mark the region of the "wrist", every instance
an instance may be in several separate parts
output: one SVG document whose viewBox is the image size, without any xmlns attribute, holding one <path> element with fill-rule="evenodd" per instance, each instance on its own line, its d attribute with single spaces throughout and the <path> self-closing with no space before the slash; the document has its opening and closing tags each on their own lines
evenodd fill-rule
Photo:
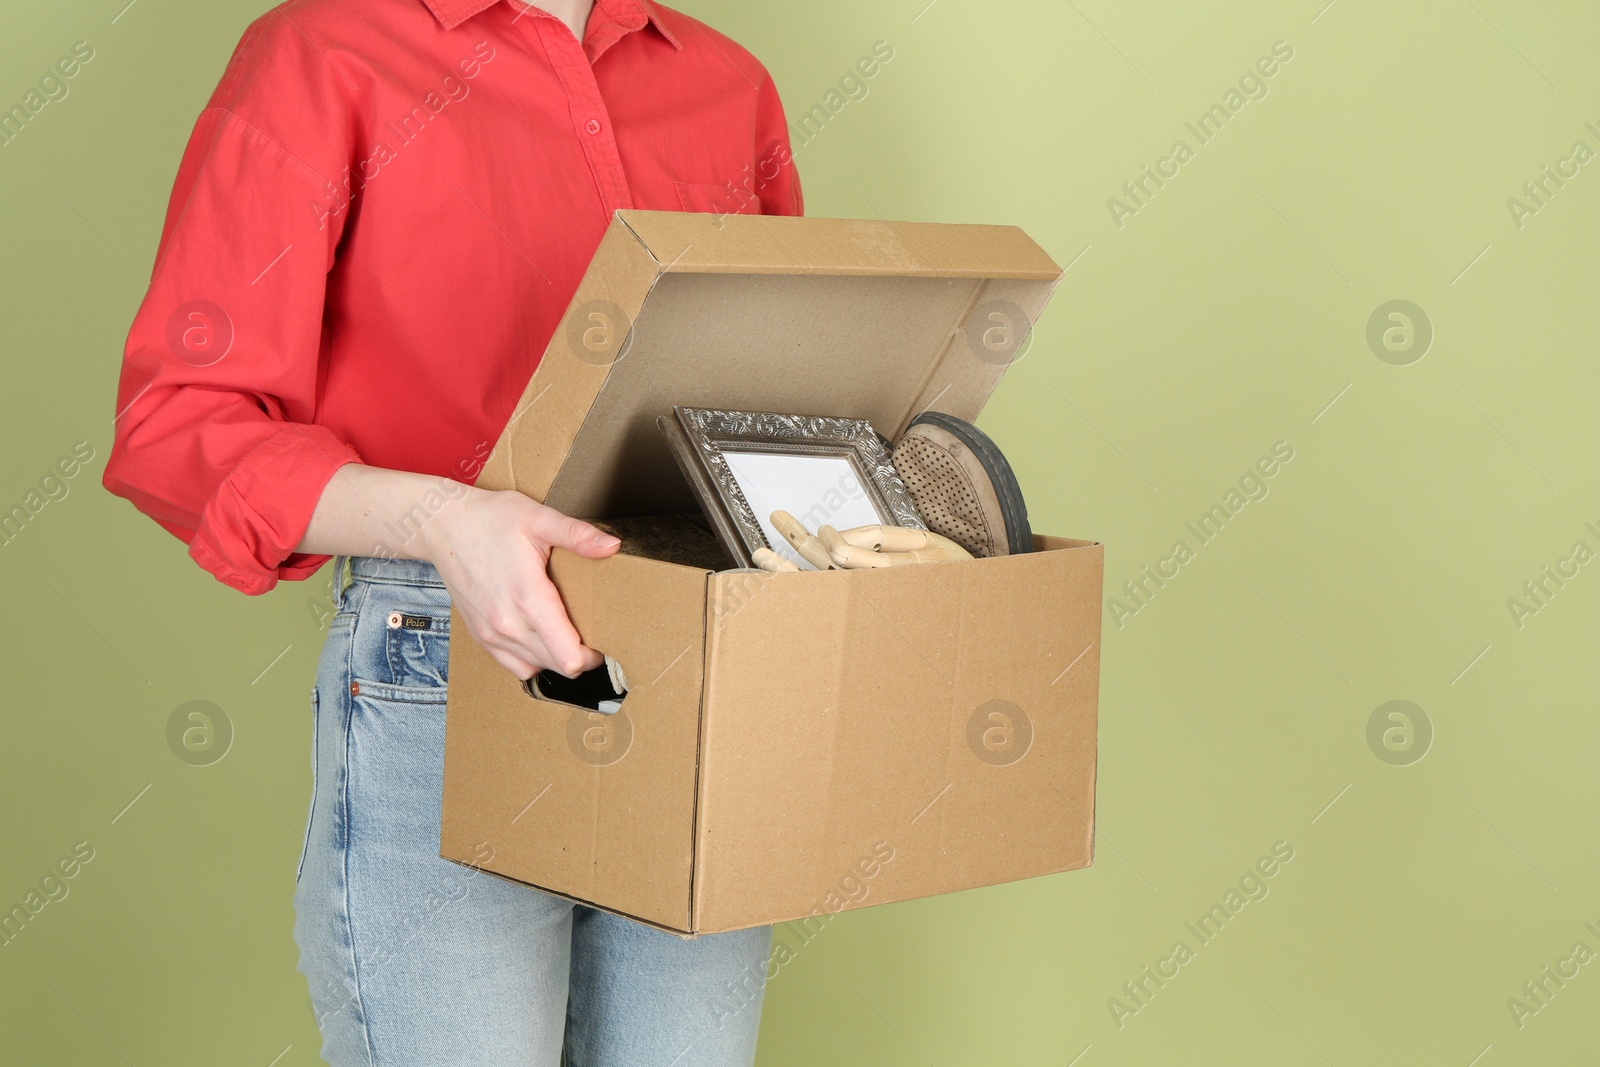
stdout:
<svg viewBox="0 0 1600 1067">
<path fill-rule="evenodd" d="M 417 536 L 416 557 L 438 566 L 441 560 L 449 555 L 458 524 L 463 513 L 478 499 L 487 494 L 487 491 L 446 478 L 439 478 L 427 492 L 423 506 L 430 514 L 426 522 L 421 523 Z M 436 494 L 444 499 L 435 507 L 430 506 L 426 498 Z"/>
</svg>

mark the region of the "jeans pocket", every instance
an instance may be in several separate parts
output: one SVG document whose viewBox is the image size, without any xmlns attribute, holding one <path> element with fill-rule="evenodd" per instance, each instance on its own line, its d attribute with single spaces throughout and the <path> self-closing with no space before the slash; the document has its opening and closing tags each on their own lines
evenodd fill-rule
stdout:
<svg viewBox="0 0 1600 1067">
<path fill-rule="evenodd" d="M 401 689 L 442 687 L 447 683 L 449 653 L 450 619 L 448 614 L 413 613 L 395 609 L 386 616 L 384 650 L 388 671 L 387 683 Z"/>
<path fill-rule="evenodd" d="M 345 813 L 349 848 L 361 857 L 351 862 L 406 866 L 410 857 L 438 857 L 447 692 L 445 687 L 399 686 L 353 677 L 351 688 L 352 711 L 349 726 L 349 755 L 346 771 Z"/>
<path fill-rule="evenodd" d="M 313 685 L 310 695 L 310 702 L 312 714 L 312 794 L 307 817 L 300 857 L 297 866 L 295 880 L 297 886 L 302 877 L 310 845 L 313 823 L 317 806 L 317 794 L 319 790 L 318 773 L 318 765 L 320 702 L 318 689 Z"/>
</svg>

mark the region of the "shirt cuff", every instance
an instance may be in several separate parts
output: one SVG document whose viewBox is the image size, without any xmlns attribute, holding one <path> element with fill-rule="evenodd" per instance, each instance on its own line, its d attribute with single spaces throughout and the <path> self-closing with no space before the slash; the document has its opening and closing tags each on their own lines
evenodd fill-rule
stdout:
<svg viewBox="0 0 1600 1067">
<path fill-rule="evenodd" d="M 224 480 L 202 514 L 199 527 L 189 545 L 189 556 L 223 583 L 252 596 L 270 591 L 280 579 L 303 581 L 331 557 L 294 552 L 304 536 L 324 488 L 341 466 L 361 460 L 355 450 L 326 427 L 304 424 L 283 424 L 279 432 L 246 454 Z"/>
</svg>

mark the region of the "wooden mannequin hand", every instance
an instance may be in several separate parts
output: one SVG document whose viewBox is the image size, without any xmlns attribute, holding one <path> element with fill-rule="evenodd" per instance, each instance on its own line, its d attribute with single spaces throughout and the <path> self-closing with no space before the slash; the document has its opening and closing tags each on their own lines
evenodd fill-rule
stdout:
<svg viewBox="0 0 1600 1067">
<path fill-rule="evenodd" d="M 821 526 L 815 535 L 789 513 L 781 510 L 772 512 L 770 521 L 802 557 L 819 569 L 879 568 L 919 563 L 969 560 L 974 557 L 964 548 L 942 535 L 929 531 L 895 526 L 869 525 L 838 531 L 828 525 Z M 758 566 L 770 571 L 794 570 L 799 569 L 769 548 L 752 555 Z"/>
</svg>

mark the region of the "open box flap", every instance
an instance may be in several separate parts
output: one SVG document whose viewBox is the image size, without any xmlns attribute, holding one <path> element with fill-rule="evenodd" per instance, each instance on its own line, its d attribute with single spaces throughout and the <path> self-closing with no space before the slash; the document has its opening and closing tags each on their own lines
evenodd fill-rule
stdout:
<svg viewBox="0 0 1600 1067">
<path fill-rule="evenodd" d="M 864 419 L 894 438 L 917 413 L 931 408 L 974 421 L 1061 277 L 1060 269 L 1038 245 L 1015 227 L 617 211 L 566 314 L 476 484 L 488 488 L 515 488 L 568 514 L 588 518 L 693 511 L 698 507 L 654 424 L 675 405 L 817 414 Z"/>
</svg>

